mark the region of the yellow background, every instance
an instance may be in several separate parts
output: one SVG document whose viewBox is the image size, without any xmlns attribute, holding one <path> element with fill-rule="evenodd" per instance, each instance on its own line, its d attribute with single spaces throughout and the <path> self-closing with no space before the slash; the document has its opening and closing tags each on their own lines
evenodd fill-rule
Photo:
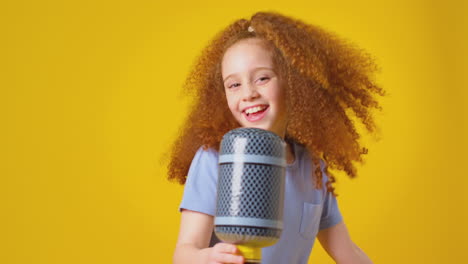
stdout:
<svg viewBox="0 0 468 264">
<path fill-rule="evenodd" d="M 338 186 L 340 208 L 354 241 L 377 263 L 467 263 L 467 251 L 466 136 L 467 62 L 467 1 L 390 1 L 383 3 L 369 0 L 341 1 L 175 1 L 164 2 L 157 1 L 1 1 L 0 6 L 0 215 L 0 263 L 170 263 L 178 232 L 179 216 L 178 207 L 184 188 L 166 180 L 166 172 L 159 159 L 175 137 L 187 110 L 188 100 L 181 95 L 181 85 L 196 56 L 212 36 L 235 19 L 247 18 L 257 10 L 275 10 L 324 27 L 352 41 L 374 55 L 382 69 L 378 79 L 390 95 L 383 100 L 384 111 L 376 116 L 381 128 L 378 142 L 368 137 L 370 152 L 356 180 L 340 178 Z M 311 257 L 311 263 L 333 263 L 317 242 Z"/>
</svg>

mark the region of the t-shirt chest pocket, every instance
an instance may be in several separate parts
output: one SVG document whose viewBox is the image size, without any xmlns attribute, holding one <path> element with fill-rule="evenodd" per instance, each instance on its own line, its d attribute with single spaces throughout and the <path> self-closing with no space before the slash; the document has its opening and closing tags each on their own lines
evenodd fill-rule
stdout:
<svg viewBox="0 0 468 264">
<path fill-rule="evenodd" d="M 315 204 L 304 202 L 303 207 L 300 228 L 300 233 L 303 238 L 308 240 L 309 239 L 315 238 L 318 231 L 321 217 L 322 209 L 322 204 Z"/>
</svg>

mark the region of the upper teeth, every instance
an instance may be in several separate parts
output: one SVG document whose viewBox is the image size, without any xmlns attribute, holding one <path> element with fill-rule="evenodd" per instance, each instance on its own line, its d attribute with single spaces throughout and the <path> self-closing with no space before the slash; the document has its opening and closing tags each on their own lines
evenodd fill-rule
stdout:
<svg viewBox="0 0 468 264">
<path fill-rule="evenodd" d="M 264 109 L 266 107 L 262 106 L 255 106 L 257 107 L 253 107 L 246 110 L 245 111 L 246 114 L 250 114 L 255 113 Z"/>
</svg>

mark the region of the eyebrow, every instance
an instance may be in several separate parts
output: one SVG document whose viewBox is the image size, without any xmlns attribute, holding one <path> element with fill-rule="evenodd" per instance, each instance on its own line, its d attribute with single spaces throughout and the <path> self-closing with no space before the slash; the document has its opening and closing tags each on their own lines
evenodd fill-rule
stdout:
<svg viewBox="0 0 468 264">
<path fill-rule="evenodd" d="M 253 72 L 256 72 L 260 70 L 266 70 L 264 69 L 269 70 L 275 72 L 273 68 L 265 67 L 256 67 L 258 68 L 254 68 Z M 237 75 L 237 73 L 234 73 L 229 75 L 225 78 L 224 78 L 223 82 L 224 82 L 231 77 L 235 75 Z"/>
</svg>

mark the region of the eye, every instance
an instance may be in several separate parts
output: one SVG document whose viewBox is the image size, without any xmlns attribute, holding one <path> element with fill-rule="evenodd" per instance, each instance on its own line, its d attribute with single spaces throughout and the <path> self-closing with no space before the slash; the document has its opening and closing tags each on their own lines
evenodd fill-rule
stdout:
<svg viewBox="0 0 468 264">
<path fill-rule="evenodd" d="M 234 83 L 230 85 L 229 84 L 228 89 L 237 87 L 241 84 L 239 83 Z"/>
<path fill-rule="evenodd" d="M 261 82 L 263 82 L 270 79 L 269 77 L 265 76 L 264 77 L 260 77 L 258 80 Z"/>
</svg>

